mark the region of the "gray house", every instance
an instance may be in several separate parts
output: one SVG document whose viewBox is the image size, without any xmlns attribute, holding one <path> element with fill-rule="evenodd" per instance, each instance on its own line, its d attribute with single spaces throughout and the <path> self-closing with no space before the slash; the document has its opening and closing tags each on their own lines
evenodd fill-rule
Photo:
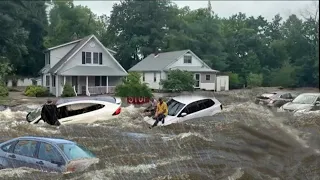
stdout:
<svg viewBox="0 0 320 180">
<path fill-rule="evenodd" d="M 50 48 L 45 51 L 45 66 L 40 71 L 42 79 L 41 84 L 49 89 L 51 93 L 58 97 L 62 94 L 63 88 L 67 82 L 71 84 L 77 95 L 85 95 L 113 93 L 116 85 L 121 82 L 121 78 L 128 75 L 127 73 L 114 57 L 115 52 L 105 47 L 94 35 L 90 35 L 81 39 Z"/>
<path fill-rule="evenodd" d="M 192 72 L 196 81 L 194 88 L 198 89 L 209 90 L 229 90 L 229 80 L 228 76 L 220 76 L 217 74 L 219 71 L 212 69 L 204 62 L 190 50 L 182 50 L 180 51 L 165 52 L 156 54 L 151 54 L 142 60 L 130 69 L 127 71 L 133 72 L 137 72 L 141 73 L 142 79 L 143 82 L 147 83 L 150 88 L 158 90 L 162 88 L 160 84 L 160 80 L 167 78 L 167 74 L 169 70 L 177 69 Z"/>
</svg>

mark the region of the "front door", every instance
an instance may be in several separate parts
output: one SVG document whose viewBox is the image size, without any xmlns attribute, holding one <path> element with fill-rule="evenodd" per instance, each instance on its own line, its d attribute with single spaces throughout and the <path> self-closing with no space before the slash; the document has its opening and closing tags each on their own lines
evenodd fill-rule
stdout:
<svg viewBox="0 0 320 180">
<path fill-rule="evenodd" d="M 78 76 L 72 76 L 72 87 L 75 87 L 76 92 L 78 93 Z"/>
<path fill-rule="evenodd" d="M 195 81 L 195 88 L 199 88 L 200 86 L 200 75 L 201 74 L 197 73 L 194 75 Z"/>
</svg>

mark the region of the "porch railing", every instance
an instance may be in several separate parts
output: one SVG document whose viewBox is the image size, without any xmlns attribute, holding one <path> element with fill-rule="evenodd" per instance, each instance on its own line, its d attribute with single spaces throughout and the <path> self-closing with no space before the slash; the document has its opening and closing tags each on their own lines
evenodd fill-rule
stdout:
<svg viewBox="0 0 320 180">
<path fill-rule="evenodd" d="M 107 87 L 108 89 L 108 93 L 114 93 L 115 87 L 116 86 L 108 86 L 110 87 L 104 86 L 89 86 L 88 89 L 89 93 L 88 91 L 87 94 L 89 97 L 92 93 L 92 95 L 107 94 Z"/>
</svg>

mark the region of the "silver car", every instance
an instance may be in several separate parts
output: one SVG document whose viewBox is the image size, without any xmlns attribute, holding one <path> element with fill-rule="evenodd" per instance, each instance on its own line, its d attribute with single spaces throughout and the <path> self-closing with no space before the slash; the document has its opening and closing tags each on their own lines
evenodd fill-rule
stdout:
<svg viewBox="0 0 320 180">
<path fill-rule="evenodd" d="M 320 110 L 320 93 L 303 93 L 298 96 L 291 102 L 284 104 L 280 109 L 284 111 L 293 112 L 300 110 L 304 110 L 311 111 Z"/>
<path fill-rule="evenodd" d="M 68 173 L 78 171 L 82 171 L 86 169 L 93 164 L 99 161 L 93 154 L 84 148 L 74 142 L 62 139 L 39 137 L 20 137 L 1 143 L 0 146 L 0 169 L 8 168 L 12 168 L 27 167 L 37 169 L 44 171 L 53 172 L 61 172 Z"/>
</svg>

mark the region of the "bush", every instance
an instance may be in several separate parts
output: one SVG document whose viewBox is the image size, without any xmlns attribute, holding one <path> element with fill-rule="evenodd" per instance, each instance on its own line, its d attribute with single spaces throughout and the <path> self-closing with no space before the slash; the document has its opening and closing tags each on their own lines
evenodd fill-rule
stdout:
<svg viewBox="0 0 320 180">
<path fill-rule="evenodd" d="M 3 85 L 0 85 L 0 97 L 5 97 L 9 95 L 9 92 L 7 87 Z"/>
<path fill-rule="evenodd" d="M 177 70 L 170 70 L 168 73 L 167 78 L 166 80 L 162 80 L 160 81 L 160 85 L 162 85 L 164 90 L 179 91 L 193 91 L 194 89 L 195 80 L 194 79 L 193 73 L 185 71 Z"/>
<path fill-rule="evenodd" d="M 229 78 L 229 83 L 230 89 L 237 89 L 242 88 L 242 84 L 238 74 L 229 72 L 228 74 Z"/>
<path fill-rule="evenodd" d="M 72 97 L 76 96 L 76 95 L 72 86 L 70 83 L 66 83 L 64 86 L 63 91 L 61 96 L 64 97 Z"/>
<path fill-rule="evenodd" d="M 272 71 L 270 77 L 271 75 L 271 85 L 274 86 L 290 87 L 294 87 L 295 85 L 295 68 L 293 67 L 288 63 L 284 63 L 283 67 L 278 70 Z"/>
<path fill-rule="evenodd" d="M 130 72 L 128 76 L 124 78 L 123 79 L 123 83 L 117 86 L 116 85 L 115 92 L 116 96 L 123 97 L 152 97 L 152 92 L 150 88 L 145 83 L 141 83 L 140 78 L 141 80 L 141 78 L 140 74 L 134 72 Z"/>
<path fill-rule="evenodd" d="M 256 74 L 250 73 L 247 78 L 247 85 L 249 88 L 256 87 L 260 87 L 262 84 L 263 80 L 263 76 L 260 74 Z"/>
<path fill-rule="evenodd" d="M 27 96 L 32 97 L 45 97 L 50 96 L 49 90 L 45 87 L 41 86 L 37 86 L 31 85 L 32 86 L 27 86 L 25 90 L 25 93 L 23 93 Z"/>
</svg>

